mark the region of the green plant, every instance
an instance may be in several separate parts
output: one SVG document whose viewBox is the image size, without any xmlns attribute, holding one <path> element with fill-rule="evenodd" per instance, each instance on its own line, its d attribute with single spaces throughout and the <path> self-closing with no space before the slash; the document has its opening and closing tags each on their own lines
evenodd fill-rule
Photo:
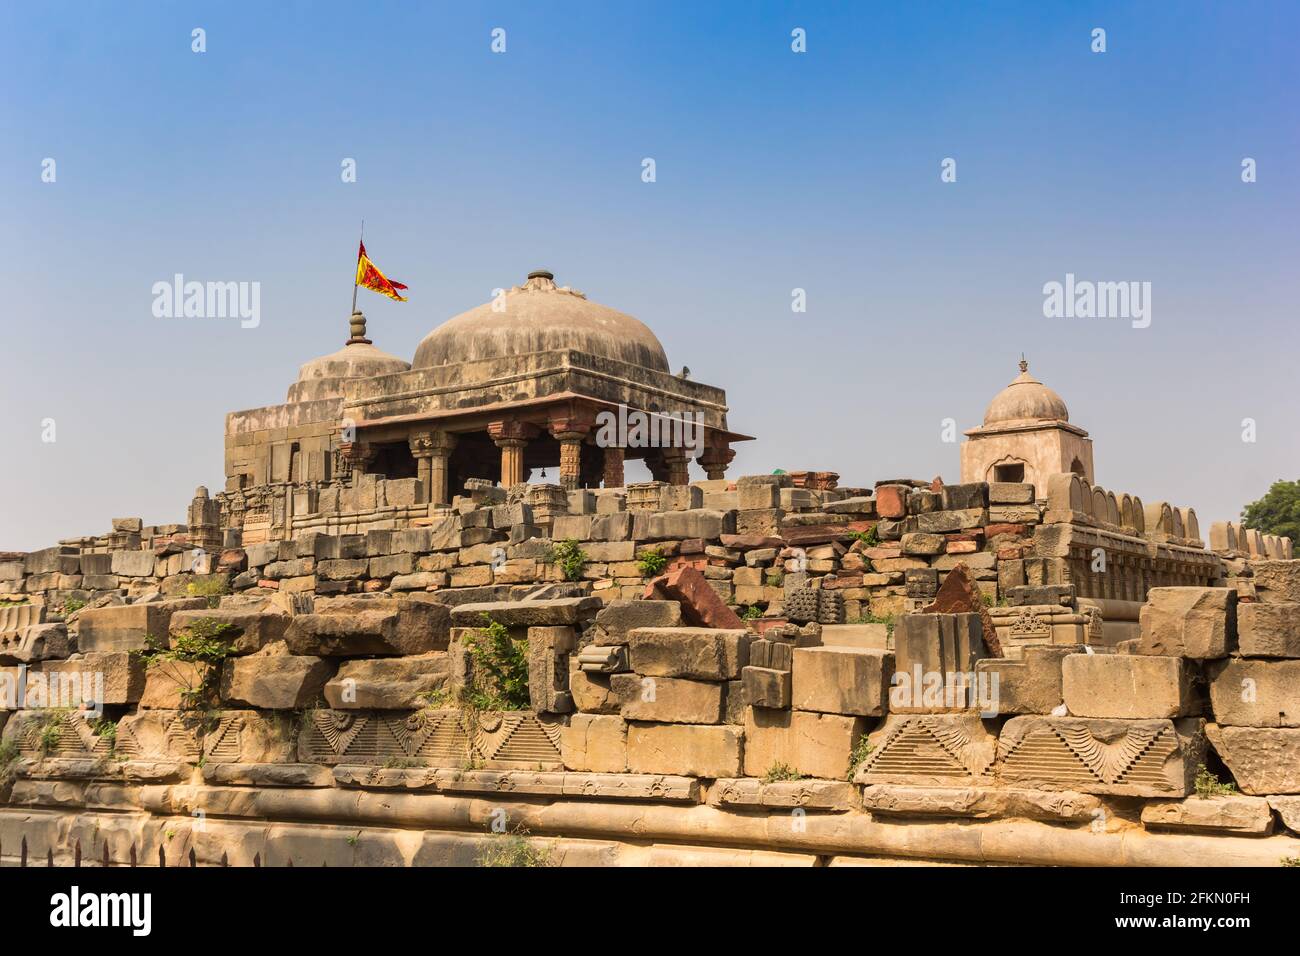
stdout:
<svg viewBox="0 0 1300 956">
<path fill-rule="evenodd" d="M 475 710 L 525 710 L 530 704 L 528 681 L 528 640 L 511 638 L 508 628 L 485 614 L 483 627 L 472 633 L 464 642 L 474 664 L 473 680 L 463 693 L 462 700 Z"/>
<path fill-rule="evenodd" d="M 1300 480 L 1294 481 L 1279 480 L 1273 483 L 1262 498 L 1246 506 L 1241 515 L 1243 526 L 1263 533 L 1289 537 L 1296 545 L 1300 545 Z"/>
<path fill-rule="evenodd" d="M 1199 764 L 1194 784 L 1195 790 L 1198 798 L 1205 799 L 1210 797 L 1235 794 L 1237 790 L 1235 783 L 1221 783 L 1216 775 L 1203 764 Z"/>
<path fill-rule="evenodd" d="M 137 655 L 150 668 L 157 668 L 180 687 L 179 693 L 182 709 L 195 709 L 212 697 L 222 662 L 233 653 L 234 647 L 224 636 L 238 631 L 234 625 L 211 618 L 199 618 L 187 628 L 173 636 L 169 647 L 166 641 L 153 635 L 146 637 L 147 649 Z M 189 664 L 197 667 L 180 666 Z"/>
<path fill-rule="evenodd" d="M 105 717 L 100 717 L 91 721 L 91 728 L 97 736 L 107 741 L 111 748 L 115 748 L 117 731 L 118 727 L 117 722 Z"/>
<path fill-rule="evenodd" d="M 637 561 L 640 572 L 645 577 L 653 577 L 659 575 L 667 565 L 668 558 L 659 547 L 652 547 L 642 551 L 638 557 Z"/>
<path fill-rule="evenodd" d="M 359 841 L 359 837 L 360 833 L 359 832 L 348 836 L 346 841 L 350 847 L 355 847 Z"/>
<path fill-rule="evenodd" d="M 511 831 L 494 834 L 488 841 L 478 857 L 478 865 L 484 867 L 549 867 L 555 865 L 551 858 L 552 849 L 535 846 L 528 838 L 528 829 L 519 827 Z"/>
<path fill-rule="evenodd" d="M 851 752 L 846 779 L 852 781 L 858 769 L 868 758 L 873 749 L 872 745 L 864 733 L 853 748 Z"/>
<path fill-rule="evenodd" d="M 784 575 L 781 571 L 773 570 L 766 575 L 765 582 L 768 587 L 780 587 L 783 585 Z"/>
<path fill-rule="evenodd" d="M 1281 866 L 1286 867 L 1300 867 L 1300 857 L 1293 857 L 1290 856 L 1286 857 L 1282 857 L 1280 861 Z"/>
<path fill-rule="evenodd" d="M 764 784 L 780 781 L 796 780 L 802 779 L 802 775 L 795 770 L 786 763 L 782 762 L 772 764 L 762 778 Z"/>
<path fill-rule="evenodd" d="M 12 739 L 0 740 L 0 791 L 6 790 L 16 775 L 16 764 L 20 756 L 19 748 Z"/>
<path fill-rule="evenodd" d="M 55 711 L 49 713 L 41 719 L 41 724 L 38 733 L 38 748 L 43 757 L 48 756 L 56 751 L 61 739 L 63 727 L 63 716 L 61 711 Z"/>
<path fill-rule="evenodd" d="M 187 584 L 187 595 L 207 598 L 209 608 L 215 608 L 219 606 L 221 596 L 225 595 L 230 593 L 229 581 L 225 575 L 216 575 L 198 577 Z"/>
<path fill-rule="evenodd" d="M 750 605 L 745 607 L 743 611 L 739 616 L 744 621 L 750 621 L 758 619 L 762 617 L 764 613 L 762 609 L 755 605 Z"/>
<path fill-rule="evenodd" d="M 62 607 L 62 614 L 66 617 L 72 615 L 86 606 L 86 601 L 71 598 L 64 601 Z"/>
<path fill-rule="evenodd" d="M 568 539 L 554 544 L 548 556 L 548 562 L 558 564 L 566 581 L 580 581 L 589 558 L 576 539 Z"/>
<path fill-rule="evenodd" d="M 861 542 L 864 548 L 874 548 L 880 544 L 880 538 L 876 525 L 873 525 L 865 531 L 850 531 L 847 536 L 852 540 L 856 542 Z"/>
<path fill-rule="evenodd" d="M 392 757 L 387 760 L 383 765 L 383 769 L 413 769 L 422 766 L 418 761 L 410 758 Z"/>
</svg>

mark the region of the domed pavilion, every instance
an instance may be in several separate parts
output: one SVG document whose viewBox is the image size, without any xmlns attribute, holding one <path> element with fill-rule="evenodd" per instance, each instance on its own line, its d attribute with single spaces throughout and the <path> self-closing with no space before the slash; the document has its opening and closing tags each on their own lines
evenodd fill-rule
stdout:
<svg viewBox="0 0 1300 956">
<path fill-rule="evenodd" d="M 1085 430 L 1069 422 L 1068 408 L 1060 395 L 1031 375 L 1026 360 L 1020 361 L 1020 374 L 989 403 L 981 426 L 964 432 L 968 440 L 961 445 L 962 482 L 1025 482 L 1035 484 L 1037 498 L 1046 498 L 1048 475 L 1071 472 L 1093 482 L 1092 442 Z"/>
</svg>

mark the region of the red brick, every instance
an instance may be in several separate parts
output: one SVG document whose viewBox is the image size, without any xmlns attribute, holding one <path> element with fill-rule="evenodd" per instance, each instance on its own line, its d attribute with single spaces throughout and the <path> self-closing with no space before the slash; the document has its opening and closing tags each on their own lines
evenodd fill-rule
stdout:
<svg viewBox="0 0 1300 956">
<path fill-rule="evenodd" d="M 905 517 L 907 513 L 907 496 L 911 489 L 906 486 L 900 485 L 883 485 L 875 488 L 876 511 L 881 518 L 898 519 Z"/>
<path fill-rule="evenodd" d="M 699 570 L 688 567 L 678 567 L 648 583 L 644 595 L 648 599 L 666 599 L 680 601 L 683 617 L 688 625 L 726 629 L 742 629 L 747 626 L 723 601 Z"/>
</svg>

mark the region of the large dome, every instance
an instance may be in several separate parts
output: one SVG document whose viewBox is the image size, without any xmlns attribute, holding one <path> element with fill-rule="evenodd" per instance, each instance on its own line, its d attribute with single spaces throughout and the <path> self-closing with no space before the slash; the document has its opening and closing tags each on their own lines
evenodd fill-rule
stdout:
<svg viewBox="0 0 1300 956">
<path fill-rule="evenodd" d="M 289 387 L 287 399 L 290 403 L 342 397 L 344 380 L 405 372 L 411 368 L 408 363 L 375 347 L 365 336 L 365 316 L 357 311 L 352 318 L 352 336 L 341 350 L 312 360 L 302 365 L 296 382 Z"/>
<path fill-rule="evenodd" d="M 1029 374 L 1027 362 L 1022 360 L 1020 374 L 992 400 L 985 413 L 984 426 L 1001 423 L 1028 421 L 1046 421 L 1069 422 L 1068 407 L 1059 395 Z"/>
<path fill-rule="evenodd" d="M 505 292 L 503 296 L 448 320 L 425 337 L 416 350 L 412 367 L 418 369 L 560 349 L 570 349 L 663 372 L 669 372 L 666 354 L 653 332 L 636 318 L 588 300 L 582 293 L 555 285 L 552 273 L 541 271 L 531 273 L 526 282 Z"/>
</svg>

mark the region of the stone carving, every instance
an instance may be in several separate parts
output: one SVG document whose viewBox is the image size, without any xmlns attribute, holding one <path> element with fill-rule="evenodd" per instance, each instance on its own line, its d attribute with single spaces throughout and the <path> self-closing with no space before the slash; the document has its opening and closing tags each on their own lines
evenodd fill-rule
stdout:
<svg viewBox="0 0 1300 956">
<path fill-rule="evenodd" d="M 987 778 L 996 753 L 995 740 L 977 715 L 959 714 L 927 714 L 888 717 L 883 728 L 869 736 L 871 751 L 854 778 L 855 783 L 908 783 L 920 786 L 953 786 L 955 782 L 992 782 Z"/>
</svg>

